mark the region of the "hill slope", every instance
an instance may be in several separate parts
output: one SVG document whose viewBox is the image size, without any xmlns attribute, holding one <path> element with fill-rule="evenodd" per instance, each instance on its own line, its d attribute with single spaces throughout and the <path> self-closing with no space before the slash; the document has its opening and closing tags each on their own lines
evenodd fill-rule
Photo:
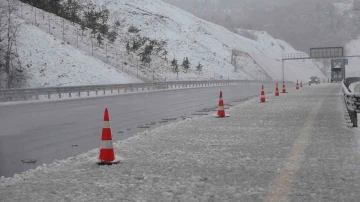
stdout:
<svg viewBox="0 0 360 202">
<path fill-rule="evenodd" d="M 61 41 L 31 25 L 23 24 L 20 28 L 18 40 L 18 54 L 27 76 L 27 87 L 34 87 L 68 86 L 99 84 L 110 84 L 121 83 L 140 82 L 139 80 L 116 70 L 115 68 L 103 62 L 85 54 L 85 53 L 76 49 L 76 48 Z"/>
<path fill-rule="evenodd" d="M 113 44 L 106 40 L 99 46 L 95 45 L 96 39 L 91 38 L 91 30 L 86 30 L 82 35 L 79 31 L 81 26 L 69 22 L 51 14 L 31 8 L 30 6 L 24 6 L 18 15 L 22 17 L 28 22 L 32 22 L 45 31 L 49 28 L 49 21 L 52 29 L 50 31 L 56 38 L 61 39 L 64 25 L 64 40 L 68 43 L 77 47 L 91 56 L 93 47 L 94 53 L 93 57 L 100 59 L 119 69 L 123 68 L 130 73 L 149 80 L 181 80 L 225 78 L 236 79 L 257 79 L 270 77 L 277 80 L 281 79 L 281 55 L 294 50 L 287 43 L 273 38 L 265 32 L 258 32 L 258 40 L 253 40 L 231 32 L 220 26 L 200 19 L 182 10 L 158 0 L 100 0 L 91 1 L 99 6 L 104 6 L 110 10 L 110 19 L 120 21 L 120 26 L 118 30 L 118 37 Z M 140 64 L 139 59 L 139 52 L 126 53 L 126 42 L 131 42 L 135 39 L 143 39 L 160 41 L 165 44 L 162 51 L 151 53 L 151 64 Z M 286 70 L 286 80 L 304 80 L 313 75 L 322 76 L 316 64 L 311 62 L 305 63 L 295 61 L 290 63 Z M 191 64 L 188 73 L 181 68 L 178 77 L 171 66 L 171 60 L 175 57 L 180 65 L 184 57 L 188 57 Z M 238 57 L 238 67 L 236 73 L 231 61 L 232 49 L 244 52 L 244 56 Z M 130 26 L 134 26 L 140 30 L 137 34 L 128 31 Z M 198 73 L 195 68 L 200 62 L 203 66 L 202 73 Z M 166 60 L 162 53 L 165 49 L 169 53 Z M 88 1 L 79 0 L 85 9 Z M 33 14 L 37 10 L 37 15 Z"/>
<path fill-rule="evenodd" d="M 248 53 L 256 62 L 270 74 L 273 79 L 281 79 L 281 56 L 288 51 L 280 49 L 278 42 L 269 35 L 262 41 L 255 41 L 233 33 L 222 27 L 198 18 L 189 13 L 158 0 L 139 0 L 135 1 L 127 0 L 96 0 L 99 5 L 108 7 L 112 12 L 116 12 L 118 16 L 121 16 L 122 23 L 126 29 L 131 25 L 135 25 L 141 30 L 138 34 L 149 37 L 167 41 L 167 49 L 169 53 L 174 53 L 177 58 L 189 57 L 189 60 L 196 64 L 200 62 L 204 65 L 203 74 L 199 77 L 211 77 L 215 72 L 215 75 L 222 75 L 223 77 L 238 78 L 250 76 L 244 72 L 239 71 L 234 74 L 234 68 L 231 63 L 231 53 L 233 49 Z M 291 80 L 300 79 L 306 79 L 311 75 L 317 75 L 321 76 L 321 73 L 315 64 L 311 65 L 311 62 L 306 66 L 298 62 L 293 62 L 292 68 L 289 68 L 286 77 Z M 244 66 L 250 66 L 254 61 L 249 62 L 241 64 Z M 271 40 L 274 40 L 274 46 L 271 46 Z M 295 71 L 295 67 L 299 67 L 299 70 Z M 299 76 L 299 72 L 304 74 Z"/>
</svg>

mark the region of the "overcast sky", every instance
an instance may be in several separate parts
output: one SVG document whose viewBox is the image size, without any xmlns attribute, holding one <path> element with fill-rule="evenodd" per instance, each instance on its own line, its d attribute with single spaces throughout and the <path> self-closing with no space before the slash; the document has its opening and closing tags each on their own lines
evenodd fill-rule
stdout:
<svg viewBox="0 0 360 202">
<path fill-rule="evenodd" d="M 345 3 L 349 3 L 353 0 L 162 0 L 181 8 L 197 16 L 225 27 L 233 32 L 237 28 L 252 29 L 266 31 L 275 37 L 285 40 L 299 50 L 307 51 L 314 46 L 334 46 L 343 45 L 348 41 L 359 36 L 359 27 L 360 18 L 349 18 L 345 12 L 338 12 L 338 7 L 333 4 L 340 2 Z M 360 15 L 360 10 L 356 13 L 352 11 L 354 15 Z"/>
</svg>

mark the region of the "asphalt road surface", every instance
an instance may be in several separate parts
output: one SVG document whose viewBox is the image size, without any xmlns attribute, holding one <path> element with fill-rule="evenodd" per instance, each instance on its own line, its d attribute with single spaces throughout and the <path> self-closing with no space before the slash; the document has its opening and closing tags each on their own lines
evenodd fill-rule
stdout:
<svg viewBox="0 0 360 202">
<path fill-rule="evenodd" d="M 29 169 L 35 168 L 39 165 L 52 162 L 56 159 L 62 159 L 82 153 L 100 146 L 103 112 L 105 108 L 109 108 L 113 140 L 122 140 L 146 129 L 137 126 L 149 124 L 150 130 L 164 123 L 159 123 L 162 119 L 173 118 L 180 120 L 182 116 L 188 117 L 199 109 L 217 107 L 219 91 L 223 89 L 225 104 L 251 96 L 257 96 L 260 92 L 260 84 L 244 84 L 230 86 L 197 88 L 161 91 L 121 95 L 115 96 L 68 100 L 37 103 L 30 103 L 15 105 L 0 105 L 0 176 L 11 176 L 16 173 L 20 173 Z M 266 91 L 273 91 L 274 85 L 265 86 Z M 155 125 L 150 125 L 153 121 Z M 209 113 L 217 113 L 213 111 Z"/>
</svg>

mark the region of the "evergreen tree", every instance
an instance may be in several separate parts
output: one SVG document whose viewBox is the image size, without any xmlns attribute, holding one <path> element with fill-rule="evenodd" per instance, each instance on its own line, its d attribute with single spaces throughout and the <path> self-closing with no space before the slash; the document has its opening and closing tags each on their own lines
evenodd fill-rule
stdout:
<svg viewBox="0 0 360 202">
<path fill-rule="evenodd" d="M 150 63 L 151 59 L 150 56 L 152 53 L 153 49 L 153 45 L 147 45 L 144 50 L 144 51 L 139 54 L 140 56 L 140 60 L 144 63 Z"/>
<path fill-rule="evenodd" d="M 171 66 L 172 66 L 174 71 L 176 72 L 176 68 L 178 67 L 177 60 L 174 58 L 171 62 Z"/>
<path fill-rule="evenodd" d="M 61 5 L 61 0 L 49 0 L 49 6 L 51 10 L 54 14 L 58 15 L 60 14 L 62 9 L 60 8 L 62 8 Z"/>
<path fill-rule="evenodd" d="M 135 52 L 140 48 L 140 46 L 139 42 L 135 39 L 133 41 L 132 47 L 132 51 Z"/>
<path fill-rule="evenodd" d="M 164 57 L 165 55 L 165 60 L 167 60 L 168 51 L 164 50 L 163 55 Z"/>
<path fill-rule="evenodd" d="M 183 68 L 186 70 L 186 74 L 187 72 L 190 67 L 190 63 L 187 57 L 185 57 L 182 64 Z"/>
<path fill-rule="evenodd" d="M 126 50 L 129 55 L 130 52 L 131 47 L 130 49 L 130 43 L 131 42 L 127 41 L 126 46 Z"/>
<path fill-rule="evenodd" d="M 111 43 L 114 43 L 117 37 L 117 32 L 113 31 L 112 31 L 108 33 L 108 38 Z"/>
<path fill-rule="evenodd" d="M 106 24 L 102 24 L 98 26 L 99 32 L 104 35 L 104 36 L 108 34 L 109 28 L 110 27 Z"/>
<path fill-rule="evenodd" d="M 103 25 L 106 24 L 109 18 L 109 14 L 110 14 L 109 10 L 105 8 L 104 10 L 103 8 L 103 10 L 99 12 L 99 16 L 101 17 L 102 23 Z"/>
<path fill-rule="evenodd" d="M 84 32 L 86 29 L 85 23 L 82 21 L 80 25 L 81 25 L 82 35 L 84 35 Z"/>
<path fill-rule="evenodd" d="M 146 46 L 144 50 L 144 54 L 149 55 L 151 55 L 152 52 L 154 47 L 152 46 L 154 45 L 150 45 Z"/>
<path fill-rule="evenodd" d="M 114 24 L 113 26 L 113 30 L 118 33 L 119 27 L 120 27 L 120 23 L 118 19 Z"/>
</svg>

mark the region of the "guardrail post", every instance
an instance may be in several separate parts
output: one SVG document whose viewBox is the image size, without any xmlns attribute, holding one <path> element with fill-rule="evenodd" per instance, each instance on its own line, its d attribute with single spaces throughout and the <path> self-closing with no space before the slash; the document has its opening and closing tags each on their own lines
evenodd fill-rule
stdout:
<svg viewBox="0 0 360 202">
<path fill-rule="evenodd" d="M 106 90 L 103 90 L 104 96 L 106 94 Z"/>
<path fill-rule="evenodd" d="M 90 96 L 90 92 L 88 90 L 87 92 L 87 96 Z"/>
<path fill-rule="evenodd" d="M 113 89 L 111 89 L 111 94 L 113 94 Z"/>
<path fill-rule="evenodd" d="M 118 89 L 118 93 L 120 93 L 120 89 Z"/>
<path fill-rule="evenodd" d="M 71 98 L 71 93 L 69 93 L 69 97 Z"/>
<path fill-rule="evenodd" d="M 61 98 L 61 93 L 59 93 L 59 98 Z"/>
<path fill-rule="evenodd" d="M 39 95 L 37 94 L 36 96 L 36 100 L 39 100 Z"/>
<path fill-rule="evenodd" d="M 98 95 L 98 91 L 96 89 L 96 95 Z"/>
<path fill-rule="evenodd" d="M 81 97 L 81 92 L 79 91 L 78 93 L 78 97 Z"/>
<path fill-rule="evenodd" d="M 50 99 L 51 94 L 49 92 L 48 95 L 48 99 Z"/>
<path fill-rule="evenodd" d="M 124 93 L 128 92 L 127 91 L 126 87 L 124 90 Z"/>
</svg>

